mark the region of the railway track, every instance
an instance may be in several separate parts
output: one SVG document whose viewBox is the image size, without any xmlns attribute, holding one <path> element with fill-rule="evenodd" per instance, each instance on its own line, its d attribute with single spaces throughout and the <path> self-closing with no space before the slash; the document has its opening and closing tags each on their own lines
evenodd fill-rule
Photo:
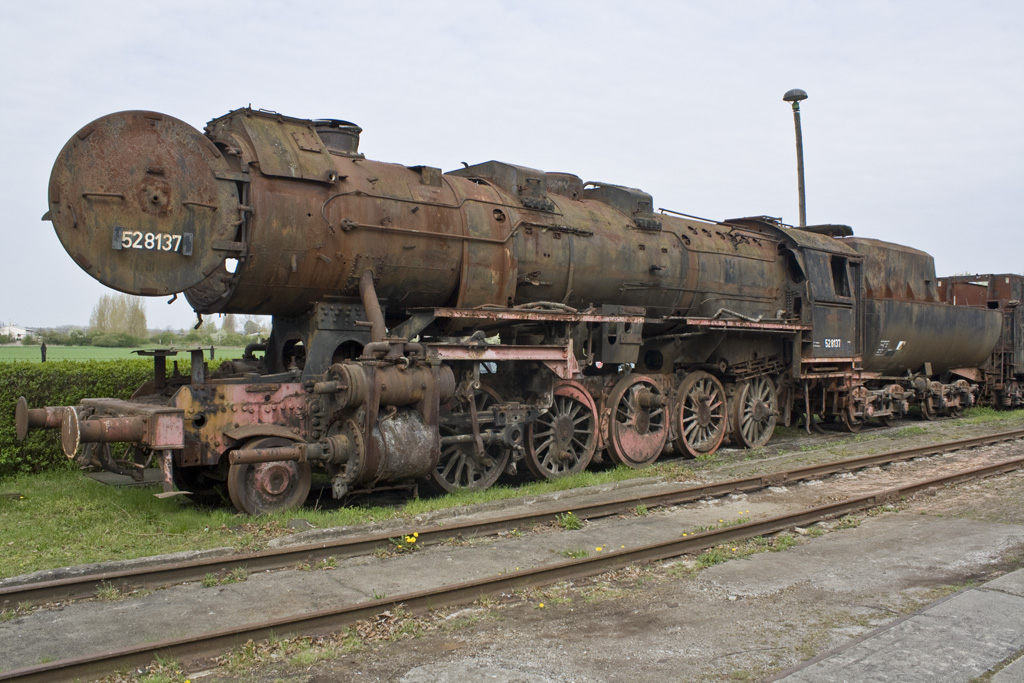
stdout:
<svg viewBox="0 0 1024 683">
<path fill-rule="evenodd" d="M 142 665 L 152 660 L 154 654 L 191 661 L 213 656 L 248 640 L 298 633 L 314 634 L 335 631 L 358 620 L 364 619 L 401 604 L 413 612 L 472 601 L 484 595 L 542 585 L 565 579 L 589 576 L 639 562 L 649 562 L 702 551 L 713 546 L 776 532 L 868 509 L 921 491 L 1023 468 L 1024 457 L 911 483 L 825 505 L 665 541 L 519 571 L 512 575 L 497 575 L 338 607 L 219 631 L 202 635 L 124 648 L 0 673 L 0 681 L 44 681 L 103 675 L 121 667 Z M 643 499 L 634 496 L 594 506 L 581 506 L 578 500 L 570 507 L 578 516 L 596 517 L 634 508 L 639 501 L 648 506 L 674 504 L 700 498 L 821 477 L 830 474 L 1020 438 L 1024 429 L 995 435 L 823 464 L 754 478 L 732 480 L 707 486 L 682 488 Z M 492 531 L 532 520 L 550 522 L 554 509 L 490 520 L 484 524 Z M 290 555 L 293 559 L 308 556 L 315 548 L 308 546 L 264 554 L 280 562 Z M 336 546 L 365 551 L 382 541 L 369 536 Z M 420 532 L 420 539 L 451 537 L 454 524 Z M 338 555 L 337 547 L 328 551 L 332 544 L 319 544 L 315 550 Z M 226 567 L 237 565 L 242 559 L 238 555 L 225 562 Z M 166 567 L 157 572 L 165 580 L 172 575 Z M 466 524 L 458 527 L 465 529 L 482 527 Z"/>
<path fill-rule="evenodd" d="M 423 545 L 445 541 L 453 537 L 477 537 L 532 525 L 550 523 L 555 516 L 570 510 L 580 519 L 592 519 L 624 513 L 641 504 L 650 509 L 681 504 L 736 493 L 748 493 L 769 487 L 795 483 L 882 465 L 1024 438 L 1024 428 L 984 436 L 904 449 L 697 486 L 681 486 L 646 495 L 626 494 L 606 501 L 560 503 L 490 518 L 483 521 L 457 521 L 419 529 L 418 542 Z M 155 589 L 175 584 L 201 580 L 209 574 L 224 574 L 237 567 L 244 567 L 249 573 L 277 570 L 305 563 L 312 564 L 330 558 L 339 559 L 370 554 L 379 548 L 389 548 L 396 532 L 381 532 L 319 543 L 91 574 L 25 584 L 0 587 L 0 605 L 5 607 L 93 598 L 100 588 L 113 587 L 125 593 L 141 589 Z"/>
<path fill-rule="evenodd" d="M 639 562 L 650 562 L 701 551 L 714 546 L 772 533 L 872 508 L 921 491 L 1024 468 L 1024 456 L 1002 462 L 916 482 L 831 504 L 804 509 L 788 514 L 691 535 L 686 537 L 520 571 L 512 575 L 498 575 L 375 600 L 208 633 L 201 636 L 167 640 L 0 673 L 0 681 L 54 681 L 106 674 L 119 667 L 145 665 L 158 653 L 166 658 L 194 661 L 208 658 L 247 641 L 299 634 L 317 634 L 331 632 L 399 605 L 414 613 L 474 601 L 482 596 L 547 584 L 561 580 L 586 577 Z"/>
</svg>

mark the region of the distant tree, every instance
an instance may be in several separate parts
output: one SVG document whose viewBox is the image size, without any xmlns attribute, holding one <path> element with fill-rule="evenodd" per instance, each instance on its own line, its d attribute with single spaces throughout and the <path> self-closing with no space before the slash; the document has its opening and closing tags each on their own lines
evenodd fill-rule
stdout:
<svg viewBox="0 0 1024 683">
<path fill-rule="evenodd" d="M 136 340 L 143 340 L 147 338 L 148 334 L 144 302 L 141 298 L 123 294 L 115 295 L 102 295 L 92 311 L 89 328 L 92 335 L 124 335 L 120 338 L 130 337 Z"/>
<path fill-rule="evenodd" d="M 225 334 L 233 335 L 237 334 L 237 326 L 236 319 L 234 314 L 227 314 L 223 319 L 221 329 Z"/>
<path fill-rule="evenodd" d="M 169 329 L 164 330 L 150 336 L 150 342 L 160 347 L 174 347 L 181 339 L 181 335 L 178 333 Z"/>
<path fill-rule="evenodd" d="M 243 334 L 247 336 L 255 335 L 266 336 L 268 335 L 268 331 L 260 317 L 249 315 L 245 317 L 243 324 Z"/>
</svg>

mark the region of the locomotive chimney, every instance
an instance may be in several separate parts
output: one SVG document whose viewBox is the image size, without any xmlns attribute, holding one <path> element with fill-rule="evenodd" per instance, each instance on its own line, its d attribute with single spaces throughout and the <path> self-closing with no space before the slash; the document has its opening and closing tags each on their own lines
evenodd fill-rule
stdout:
<svg viewBox="0 0 1024 683">
<path fill-rule="evenodd" d="M 363 130 L 357 125 L 348 121 L 333 119 L 320 119 L 314 121 L 315 129 L 328 149 L 332 152 L 351 157 L 360 156 L 358 150 L 360 134 Z"/>
<path fill-rule="evenodd" d="M 796 141 L 798 184 L 799 218 L 799 227 L 806 227 L 805 187 L 804 180 L 802 137 L 799 102 L 808 98 L 807 93 L 800 89 L 792 89 L 784 94 L 784 101 L 792 103 L 794 119 Z"/>
</svg>

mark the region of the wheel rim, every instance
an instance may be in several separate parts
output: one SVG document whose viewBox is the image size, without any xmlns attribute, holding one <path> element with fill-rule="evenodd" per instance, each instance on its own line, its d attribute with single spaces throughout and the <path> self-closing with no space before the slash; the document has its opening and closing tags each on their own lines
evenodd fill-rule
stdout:
<svg viewBox="0 0 1024 683">
<path fill-rule="evenodd" d="M 733 436 L 743 447 L 756 448 L 763 446 L 771 439 L 778 415 L 777 394 L 774 384 L 769 377 L 763 376 L 741 383 L 733 410 Z"/>
<path fill-rule="evenodd" d="M 843 410 L 842 421 L 844 430 L 851 433 L 856 433 L 860 431 L 863 424 L 859 419 L 850 414 L 849 410 Z"/>
<path fill-rule="evenodd" d="M 673 415 L 677 419 L 675 445 L 679 451 L 692 457 L 712 453 L 720 446 L 725 435 L 727 423 L 727 409 L 724 388 L 719 380 L 708 373 L 700 371 L 691 373 L 684 378 L 677 391 L 677 404 Z"/>
<path fill-rule="evenodd" d="M 549 411 L 530 424 L 527 433 L 527 446 L 526 463 L 529 470 L 538 478 L 552 479 L 577 473 L 585 469 L 593 457 L 597 442 L 597 410 L 592 398 L 583 387 L 573 382 L 557 386 L 554 391 L 553 403 Z"/>
<path fill-rule="evenodd" d="M 935 420 L 937 416 L 937 411 L 932 405 L 932 397 L 930 396 L 922 400 L 920 404 L 920 410 L 922 419 L 929 421 Z"/>
<path fill-rule="evenodd" d="M 474 456 L 474 446 L 470 443 L 442 445 L 438 466 L 431 474 L 433 481 L 444 490 L 451 492 L 462 490 L 483 490 L 493 485 L 507 466 L 512 450 L 500 444 L 490 444 L 485 446 L 486 462 L 480 463 Z M 491 406 L 502 402 L 498 393 L 489 387 L 483 385 L 473 394 L 477 411 L 485 410 Z M 442 425 L 440 431 L 442 436 L 461 435 L 460 431 L 454 427 Z"/>
<path fill-rule="evenodd" d="M 627 375 L 616 384 L 609 397 L 608 405 L 611 409 L 608 426 L 608 453 L 615 462 L 635 468 L 646 466 L 657 460 L 663 449 L 668 435 L 667 424 L 667 412 L 663 406 L 663 397 L 660 389 L 649 377 Z"/>
<path fill-rule="evenodd" d="M 228 473 L 228 492 L 233 505 L 240 511 L 252 515 L 281 511 L 299 507 L 306 499 L 310 490 L 312 478 L 310 464 L 293 461 L 273 461 L 265 463 L 245 464 L 231 464 Z M 246 443 L 245 448 L 266 448 L 293 445 L 291 441 L 283 438 L 269 437 L 256 439 Z"/>
</svg>

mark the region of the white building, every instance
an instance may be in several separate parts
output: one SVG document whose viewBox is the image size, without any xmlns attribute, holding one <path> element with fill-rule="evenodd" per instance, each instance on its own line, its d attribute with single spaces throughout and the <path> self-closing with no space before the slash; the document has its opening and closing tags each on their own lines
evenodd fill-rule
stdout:
<svg viewBox="0 0 1024 683">
<path fill-rule="evenodd" d="M 14 341 L 19 341 L 25 337 L 28 333 L 27 329 L 17 327 L 9 324 L 3 327 L 0 327 L 0 336 L 9 336 Z"/>
</svg>

